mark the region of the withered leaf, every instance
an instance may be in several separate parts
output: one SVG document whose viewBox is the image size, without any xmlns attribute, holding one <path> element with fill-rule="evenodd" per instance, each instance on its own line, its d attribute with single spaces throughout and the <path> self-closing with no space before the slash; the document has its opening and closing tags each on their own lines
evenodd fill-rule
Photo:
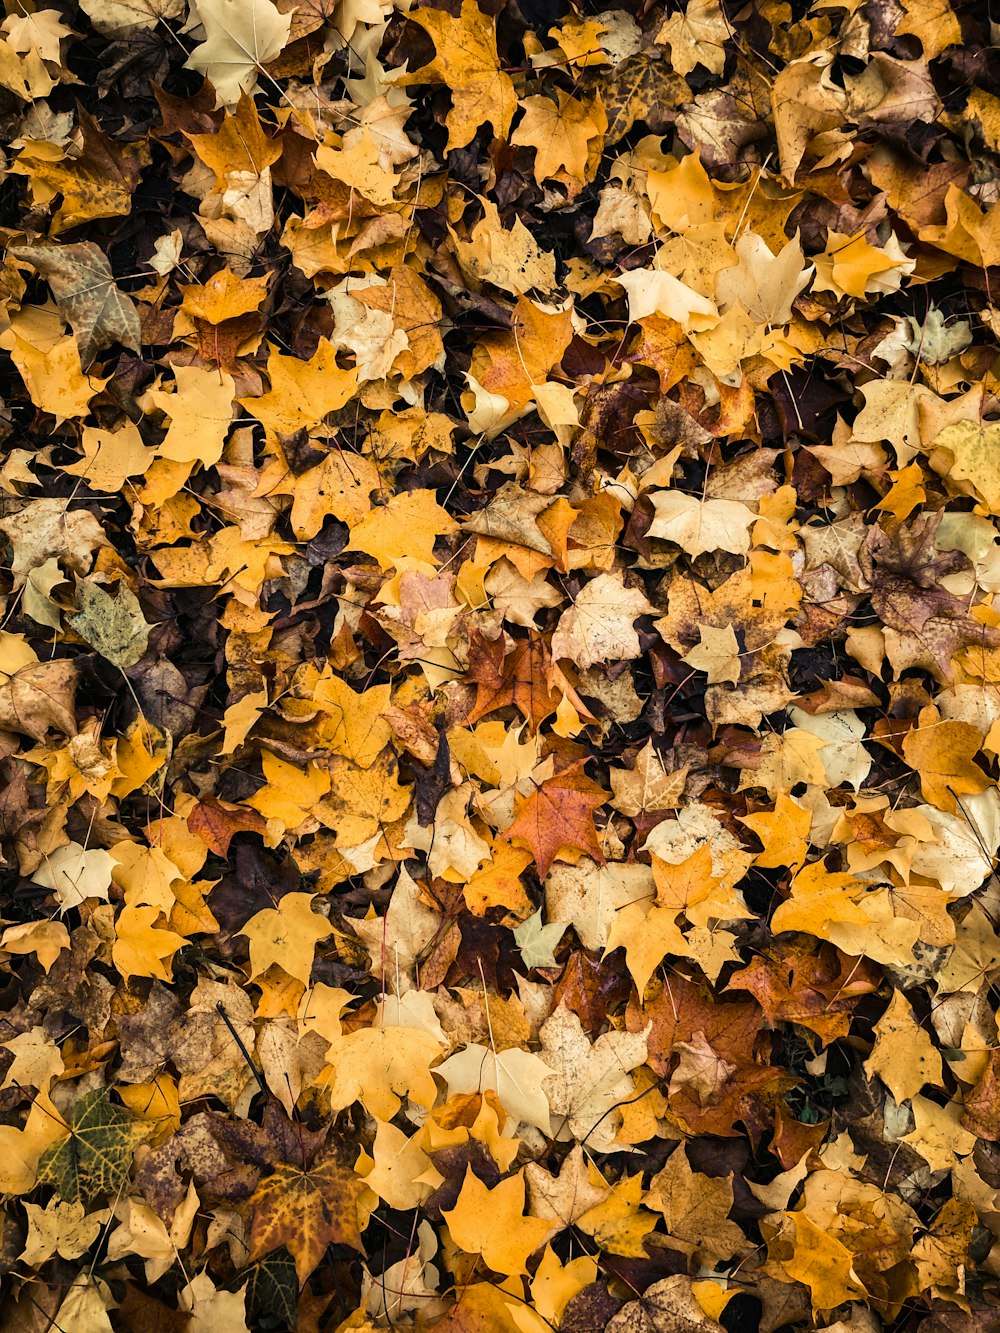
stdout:
<svg viewBox="0 0 1000 1333">
<path fill-rule="evenodd" d="M 254 1210 L 251 1234 L 251 1255 L 259 1259 L 284 1245 L 293 1256 L 300 1287 L 318 1265 L 330 1244 L 344 1244 L 362 1251 L 358 1219 L 357 1200 L 362 1188 L 362 1180 L 330 1155 L 306 1170 L 286 1164 L 280 1165 L 260 1183 L 250 1201 Z"/>
<path fill-rule="evenodd" d="M 139 317 L 134 304 L 117 285 L 106 255 L 93 242 L 82 241 L 63 245 L 43 243 L 10 247 L 8 252 L 31 265 L 48 283 L 59 307 L 76 334 L 83 368 L 87 368 L 99 352 L 117 342 L 136 352 L 140 350 L 141 334 Z"/>
</svg>

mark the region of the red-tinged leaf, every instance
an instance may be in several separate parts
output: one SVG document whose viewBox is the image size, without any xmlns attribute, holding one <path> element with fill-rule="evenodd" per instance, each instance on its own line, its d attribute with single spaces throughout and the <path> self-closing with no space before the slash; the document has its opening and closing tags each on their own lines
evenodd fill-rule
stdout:
<svg viewBox="0 0 1000 1333">
<path fill-rule="evenodd" d="M 540 877 L 544 878 L 559 853 L 584 853 L 600 864 L 605 864 L 593 819 L 593 813 L 607 798 L 607 793 L 584 773 L 582 763 L 565 770 L 537 787 L 518 807 L 515 819 L 505 834 L 509 840 L 523 843 L 531 851 Z"/>
<path fill-rule="evenodd" d="M 235 805 L 212 796 L 208 796 L 199 801 L 188 816 L 188 828 L 199 837 L 212 852 L 224 858 L 228 856 L 231 839 L 239 832 L 251 832 L 263 835 L 266 829 L 266 819 L 256 811 L 241 805 Z"/>
</svg>

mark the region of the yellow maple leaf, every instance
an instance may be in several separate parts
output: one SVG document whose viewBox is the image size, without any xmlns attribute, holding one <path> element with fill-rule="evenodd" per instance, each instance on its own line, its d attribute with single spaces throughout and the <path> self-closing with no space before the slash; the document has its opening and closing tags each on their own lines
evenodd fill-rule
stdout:
<svg viewBox="0 0 1000 1333">
<path fill-rule="evenodd" d="M 949 474 L 956 479 L 969 482 L 976 496 L 990 514 L 1000 515 L 1000 424 L 965 421 L 949 423 L 933 440 L 933 449 L 946 448 L 954 461 Z"/>
<path fill-rule="evenodd" d="M 317 895 L 295 891 L 280 898 L 277 907 L 263 909 L 250 918 L 238 933 L 246 936 L 250 943 L 250 964 L 252 977 L 259 977 L 273 965 L 279 966 L 290 976 L 308 985 L 317 943 L 331 934 L 333 929 L 327 918 L 313 911 L 311 905 Z"/>
<path fill-rule="evenodd" d="M 0 1189 L 4 1194 L 21 1195 L 34 1188 L 39 1161 L 44 1150 L 65 1135 L 69 1127 L 50 1099 L 47 1092 L 38 1091 L 33 1100 L 23 1129 L 10 1125 L 0 1126 Z"/>
<path fill-rule="evenodd" d="M 623 906 L 616 914 L 609 934 L 605 956 L 619 946 L 625 946 L 627 964 L 640 998 L 656 968 L 667 954 L 688 956 L 688 944 L 677 923 L 677 917 L 690 906 L 708 900 L 721 882 L 713 878 L 711 851 L 706 843 L 678 866 L 653 857 L 656 894 L 654 901 L 638 900 Z"/>
<path fill-rule="evenodd" d="M 63 949 L 70 949 L 70 937 L 66 926 L 61 922 L 45 920 L 10 925 L 0 938 L 0 950 L 16 955 L 34 953 L 46 974 Z"/>
<path fill-rule="evenodd" d="M 669 45 L 671 66 L 680 75 L 687 75 L 700 64 L 715 74 L 722 75 L 725 63 L 725 42 L 732 34 L 729 23 L 718 0 L 688 0 L 684 12 L 672 14 L 662 25 L 656 35 L 656 43 Z"/>
<path fill-rule="evenodd" d="M 524 1216 L 525 1186 L 523 1175 L 519 1174 L 503 1180 L 493 1189 L 489 1188 L 468 1168 L 454 1209 L 442 1212 L 456 1245 L 469 1254 L 479 1254 L 489 1268 L 509 1276 L 527 1272 L 527 1258 L 552 1234 L 553 1226 L 549 1221 Z"/>
<path fill-rule="evenodd" d="M 356 847 L 385 830 L 405 814 L 410 805 L 412 789 L 401 785 L 398 779 L 398 762 L 391 750 L 383 750 L 369 767 L 364 769 L 345 758 L 335 756 L 328 761 L 331 785 L 328 796 L 318 803 L 314 812 L 317 818 L 335 833 L 338 847 Z"/>
<path fill-rule="evenodd" d="M 791 884 L 791 897 L 777 908 L 772 919 L 772 930 L 776 933 L 784 931 L 801 931 L 812 934 L 819 938 L 828 938 L 831 924 L 870 925 L 870 918 L 854 900 L 864 892 L 865 884 L 850 874 L 829 872 L 821 860 L 807 866 L 798 872 Z"/>
<path fill-rule="evenodd" d="M 261 762 L 266 784 L 245 802 L 269 820 L 277 820 L 284 832 L 293 831 L 305 822 L 314 811 L 316 804 L 330 789 L 330 774 L 315 764 L 310 764 L 305 771 L 266 750 L 262 750 Z"/>
<path fill-rule="evenodd" d="M 150 1141 L 153 1146 L 163 1141 L 180 1128 L 181 1112 L 177 1080 L 170 1073 L 160 1073 L 149 1083 L 121 1084 L 115 1088 L 124 1105 L 139 1119 L 150 1123 L 154 1134 Z"/>
<path fill-rule="evenodd" d="M 391 730 L 383 715 L 390 702 L 391 689 L 389 685 L 371 686 L 358 694 L 338 675 L 326 670 L 317 680 L 311 692 L 311 700 L 322 709 L 325 716 L 318 726 L 323 744 L 335 753 L 343 756 L 364 769 L 370 768 L 392 737 Z"/>
<path fill-rule="evenodd" d="M 38 409 L 52 413 L 58 421 L 86 416 L 90 401 L 108 384 L 108 379 L 83 375 L 77 338 L 69 334 L 52 336 L 50 329 L 41 329 L 24 317 L 28 312 L 11 320 L 9 328 L 0 333 L 0 346 L 8 352 L 23 381 L 32 401 Z"/>
<path fill-rule="evenodd" d="M 531 904 L 520 876 L 532 862 L 531 853 L 510 843 L 500 842 L 493 849 L 493 858 L 474 873 L 463 885 L 463 893 L 467 907 L 476 915 L 483 916 L 493 907 L 505 907 L 519 920 L 531 913 Z"/>
<path fill-rule="evenodd" d="M 828 1310 L 845 1302 L 864 1299 L 867 1293 L 863 1285 L 854 1273 L 852 1253 L 839 1239 L 814 1223 L 804 1212 L 794 1212 L 783 1215 L 794 1229 L 793 1254 L 781 1262 L 789 1277 L 801 1282 L 809 1288 L 814 1310 Z"/>
<path fill-rule="evenodd" d="M 258 397 L 239 398 L 240 405 L 262 422 L 269 441 L 276 442 L 279 436 L 291 434 L 300 429 L 311 431 L 319 429 L 328 414 L 344 406 L 354 394 L 357 386 L 357 375 L 355 370 L 341 370 L 336 361 L 336 350 L 328 339 L 322 339 L 309 361 L 282 354 L 272 346 L 266 366 L 271 389 Z"/>
<path fill-rule="evenodd" d="M 136 906 L 127 905 L 122 908 L 115 923 L 116 938 L 112 946 L 112 959 L 124 979 L 132 976 L 151 977 L 168 983 L 171 979 L 170 961 L 175 953 L 187 943 L 185 938 L 168 929 L 156 927 L 156 923 L 162 914 L 158 906 L 141 904 Z"/>
<path fill-rule="evenodd" d="M 127 421 L 116 430 L 105 430 L 93 427 L 84 427 L 79 445 L 84 457 L 77 462 L 61 466 L 63 471 L 81 477 L 91 489 L 108 492 L 117 492 L 123 488 L 128 477 L 144 474 L 152 464 L 156 451 L 145 446 L 137 428 L 133 423 Z"/>
<path fill-rule="evenodd" d="M 452 96 L 452 107 L 445 120 L 449 133 L 446 151 L 466 146 L 483 122 L 489 122 L 498 136 L 506 135 L 518 103 L 511 77 L 499 69 L 495 20 L 483 14 L 474 0 L 464 0 L 458 17 L 443 10 L 425 8 L 413 10 L 408 16 L 428 33 L 434 43 L 435 58 L 419 69 L 398 79 L 398 84 L 409 85 L 433 82 L 447 84 Z"/>
<path fill-rule="evenodd" d="M 550 1245 L 546 1245 L 542 1258 L 532 1277 L 531 1286 L 531 1297 L 535 1308 L 548 1328 L 558 1327 L 568 1303 L 587 1286 L 597 1280 L 599 1265 L 592 1256 L 582 1255 L 563 1264 L 555 1254 Z M 516 1321 L 518 1312 L 512 1307 L 511 1311 Z"/>
<path fill-rule="evenodd" d="M 972 760 L 983 744 L 983 737 L 976 727 L 966 722 L 942 719 L 938 709 L 928 704 L 919 714 L 916 725 L 904 736 L 902 748 L 905 760 L 919 775 L 922 794 L 926 801 L 951 814 L 956 813 L 956 796 L 975 795 L 992 786 L 994 781 Z"/>
<path fill-rule="evenodd" d="M 897 1103 L 916 1097 L 925 1083 L 940 1087 L 943 1074 L 942 1058 L 926 1030 L 917 1023 L 912 1008 L 901 991 L 894 989 L 889 1006 L 875 1025 L 876 1041 L 871 1054 L 865 1062 L 865 1070 L 869 1077 L 877 1074 L 889 1089 Z"/>
<path fill-rule="evenodd" d="M 951 0 L 900 0 L 905 16 L 896 24 L 895 35 L 911 34 L 920 40 L 925 60 L 931 60 L 938 56 L 950 45 L 961 45 L 963 39 L 960 21 Z"/>
<path fill-rule="evenodd" d="M 349 524 L 359 522 L 371 509 L 371 496 L 380 486 L 379 471 L 369 458 L 336 448 L 314 467 L 295 478 L 281 460 L 261 480 L 257 494 L 265 496 L 293 493 L 291 517 L 292 529 L 299 540 L 308 540 L 316 536 L 329 516 Z M 279 479 L 272 483 L 271 479 L 276 473 Z"/>
<path fill-rule="evenodd" d="M 143 787 L 166 763 L 168 756 L 167 737 L 140 716 L 118 738 L 116 750 L 116 762 L 119 774 L 111 788 L 111 794 L 119 799 Z"/>
<path fill-rule="evenodd" d="M 590 160 L 593 155 L 595 169 L 607 124 L 607 117 L 599 100 L 587 101 L 557 90 L 558 102 L 545 95 L 530 96 L 521 101 L 522 117 L 511 139 L 511 143 L 535 149 L 533 172 L 538 185 L 549 179 L 558 181 L 566 186 L 569 198 L 573 198 L 591 177 Z"/>
<path fill-rule="evenodd" d="M 813 285 L 814 292 L 830 291 L 839 297 L 848 296 L 860 298 L 867 294 L 898 290 L 902 277 L 913 270 L 914 261 L 908 260 L 894 234 L 883 249 L 870 245 L 863 231 L 853 236 L 831 230 L 828 234 L 826 251 L 813 257 L 816 270 Z"/>
<path fill-rule="evenodd" d="M 382 1121 L 390 1121 L 398 1112 L 404 1095 L 421 1106 L 429 1108 L 436 1100 L 438 1089 L 429 1068 L 442 1054 L 441 1044 L 425 1029 L 387 1025 L 383 1027 L 362 1028 L 336 1038 L 327 1051 L 328 1067 L 318 1078 L 318 1085 L 327 1088 L 333 1110 L 341 1110 L 359 1100 L 373 1116 Z"/>
<path fill-rule="evenodd" d="M 204 467 L 212 466 L 221 458 L 226 435 L 232 416 L 232 408 L 235 386 L 232 377 L 220 371 L 207 371 L 194 367 L 179 366 L 174 369 L 176 390 L 173 394 L 158 389 L 150 393 L 151 400 L 171 419 L 168 432 L 156 451 L 162 458 L 179 463 L 199 463 Z"/>
<path fill-rule="evenodd" d="M 457 530 L 458 525 L 437 502 L 433 490 L 417 490 L 392 496 L 385 505 L 371 510 L 351 526 L 350 547 L 373 555 L 383 570 L 402 569 L 422 566 L 434 568 L 433 548 L 436 540 Z"/>
<path fill-rule="evenodd" d="M 257 311 L 267 294 L 270 279 L 267 274 L 256 278 L 239 278 L 226 265 L 203 283 L 178 285 L 183 296 L 182 313 L 193 320 L 199 320 L 212 325 L 217 325 Z"/>
<path fill-rule="evenodd" d="M 797 802 L 786 792 L 778 792 L 773 810 L 738 817 L 739 821 L 751 829 L 763 844 L 763 850 L 754 857 L 754 864 L 762 868 L 797 867 L 804 862 L 809 847 L 808 838 L 812 821 L 812 813 Z"/>
<path fill-rule="evenodd" d="M 206 134 L 185 133 L 188 140 L 202 162 L 214 171 L 217 188 L 224 189 L 231 175 L 237 172 L 250 174 L 260 177 L 281 155 L 281 142 L 265 135 L 253 98 L 245 92 L 241 94 L 234 112 L 226 114 L 215 132 Z"/>
</svg>

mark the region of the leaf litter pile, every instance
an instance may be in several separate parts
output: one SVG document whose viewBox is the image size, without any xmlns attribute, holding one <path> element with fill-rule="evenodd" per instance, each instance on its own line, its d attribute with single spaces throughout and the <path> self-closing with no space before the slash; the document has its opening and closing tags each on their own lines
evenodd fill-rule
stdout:
<svg viewBox="0 0 1000 1333">
<path fill-rule="evenodd" d="M 1000 533 L 1000 60 L 986 6 L 931 0 L 692 0 L 605 7 L 566 0 L 59 0 L 8 6 L 1 28 L 0 318 L 0 831 L 4 885 L 0 942 L 0 1331 L 435 1330 L 439 1333 L 768 1333 L 795 1329 L 975 1333 L 1000 1325 L 1000 884 Z"/>
</svg>

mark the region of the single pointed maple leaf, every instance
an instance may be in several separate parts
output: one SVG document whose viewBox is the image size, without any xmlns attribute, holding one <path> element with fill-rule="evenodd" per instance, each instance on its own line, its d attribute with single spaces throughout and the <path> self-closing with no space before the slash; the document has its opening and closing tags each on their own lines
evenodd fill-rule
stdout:
<svg viewBox="0 0 1000 1333">
<path fill-rule="evenodd" d="M 563 1228 L 574 1225 L 584 1214 L 606 1200 L 612 1188 L 599 1172 L 596 1166 L 585 1157 L 582 1145 L 577 1143 L 563 1160 L 557 1174 L 546 1171 L 539 1162 L 529 1162 L 524 1169 L 532 1214 Z"/>
<path fill-rule="evenodd" d="M 327 1053 L 329 1064 L 321 1080 L 328 1086 L 331 1105 L 338 1111 L 360 1100 L 370 1114 L 381 1120 L 389 1120 L 398 1113 L 402 1095 L 420 1106 L 431 1107 L 437 1094 L 437 1088 L 429 1068 L 440 1056 L 443 1047 L 427 1029 L 388 1024 L 384 1026 L 361 1028 L 338 1037 L 331 1043 Z"/>
<path fill-rule="evenodd" d="M 140 320 L 134 304 L 116 285 L 108 259 L 95 243 L 78 242 L 70 245 L 39 244 L 9 247 L 8 252 L 28 263 L 48 282 L 59 308 L 71 325 L 77 338 L 82 366 L 88 368 L 97 353 L 117 341 L 137 352 L 141 345 Z"/>
<path fill-rule="evenodd" d="M 587 668 L 599 663 L 636 658 L 640 652 L 640 638 L 633 625 L 639 617 L 655 611 L 641 590 L 625 586 L 622 575 L 602 573 L 587 583 L 560 619 L 552 638 L 552 655 L 558 659 L 570 659 L 577 667 Z"/>
<path fill-rule="evenodd" d="M 250 173 L 258 177 L 281 156 L 281 141 L 265 135 L 253 98 L 242 92 L 234 112 L 226 115 L 216 132 L 208 134 L 198 134 L 185 130 L 185 134 L 201 161 L 215 173 L 217 188 L 224 188 L 228 177 L 234 172 Z"/>
<path fill-rule="evenodd" d="M 794 1228 L 794 1241 L 791 1256 L 782 1261 L 784 1269 L 791 1277 L 809 1287 L 814 1310 L 831 1309 L 845 1302 L 864 1299 L 867 1293 L 854 1270 L 852 1252 L 836 1236 L 819 1226 L 804 1212 L 787 1212 L 778 1216 Z"/>
<path fill-rule="evenodd" d="M 498 709 L 513 703 L 527 720 L 533 733 L 558 708 L 560 696 L 551 683 L 551 656 L 543 638 L 533 634 L 518 642 L 511 652 L 505 656 L 503 636 L 493 642 L 477 634 L 471 643 L 469 676 L 477 685 L 477 695 L 468 719 L 473 722 Z"/>
<path fill-rule="evenodd" d="M 357 389 L 357 375 L 355 370 L 341 370 L 336 363 L 336 348 L 326 339 L 320 341 L 312 357 L 308 361 L 282 354 L 274 346 L 270 349 L 267 366 L 270 389 L 264 394 L 239 400 L 241 405 L 263 423 L 269 439 L 276 440 L 279 435 L 291 435 L 300 428 L 315 430 L 329 413 L 343 407 Z"/>
<path fill-rule="evenodd" d="M 306 1170 L 283 1162 L 260 1183 L 250 1200 L 254 1213 L 250 1237 L 252 1261 L 284 1245 L 293 1256 L 300 1287 L 318 1266 L 330 1244 L 344 1244 L 363 1252 L 358 1219 L 358 1198 L 365 1186 L 362 1178 L 343 1166 L 331 1155 Z"/>
<path fill-rule="evenodd" d="M 520 877 L 532 860 L 528 850 L 516 848 L 509 844 L 499 843 L 492 860 L 475 872 L 462 888 L 466 905 L 476 916 L 483 916 L 493 907 L 503 907 L 521 919 L 530 913 L 530 903 Z"/>
<path fill-rule="evenodd" d="M 852 236 L 831 230 L 828 234 L 826 251 L 813 257 L 816 270 L 813 285 L 813 292 L 833 292 L 838 298 L 843 296 L 860 297 L 871 291 L 890 291 L 898 288 L 901 277 L 912 271 L 913 261 L 907 259 L 894 234 L 890 234 L 884 250 L 871 246 L 862 232 Z"/>
<path fill-rule="evenodd" d="M 116 938 L 112 946 L 112 958 L 123 977 L 136 976 L 149 976 L 168 982 L 171 978 L 171 961 L 175 953 L 188 942 L 184 937 L 169 929 L 157 927 L 155 923 L 161 916 L 160 907 L 153 905 L 126 905 L 121 909 L 116 924 Z"/>
<path fill-rule="evenodd" d="M 686 82 L 673 69 L 668 60 L 651 60 L 646 49 L 617 62 L 613 71 L 601 80 L 602 97 L 608 116 L 607 146 L 618 143 L 631 129 L 637 120 L 647 120 L 652 128 L 657 121 L 664 125 L 671 109 L 690 101 L 690 91 Z"/>
<path fill-rule="evenodd" d="M 924 800 L 949 813 L 956 814 L 956 798 L 965 795 L 975 795 L 993 786 L 993 780 L 972 760 L 984 742 L 979 728 L 967 722 L 942 719 L 937 707 L 929 705 L 921 710 L 916 724 L 905 736 L 902 747 L 905 760 L 919 775 Z"/>
<path fill-rule="evenodd" d="M 916 1020 L 912 1008 L 901 991 L 894 990 L 889 1006 L 875 1027 L 876 1041 L 871 1054 L 865 1064 L 865 1071 L 871 1079 L 876 1073 L 892 1094 L 897 1104 L 916 1096 L 926 1083 L 939 1088 L 943 1077 L 941 1056 L 927 1031 Z"/>
<path fill-rule="evenodd" d="M 603 866 L 605 859 L 598 842 L 592 813 L 603 804 L 608 794 L 584 773 L 582 760 L 539 785 L 521 802 L 514 820 L 505 833 L 508 840 L 522 842 L 531 850 L 540 877 L 544 877 L 560 852 L 582 852 Z"/>
<path fill-rule="evenodd" d="M 698 362 L 697 355 L 687 337 L 682 324 L 664 314 L 653 312 L 637 322 L 643 334 L 627 359 L 632 362 L 648 366 L 655 371 L 659 379 L 661 393 L 665 394 L 693 370 Z"/>
<path fill-rule="evenodd" d="M 631 982 L 619 960 L 603 958 L 587 950 L 578 948 L 570 954 L 555 992 L 556 1006 L 561 1004 L 579 1016 L 584 1027 L 592 1037 L 600 1032 L 609 1012 L 620 1010 L 631 994 Z"/>
<path fill-rule="evenodd" d="M 709 1176 L 692 1170 L 686 1150 L 681 1145 L 671 1156 L 665 1168 L 652 1178 L 645 1204 L 662 1212 L 667 1229 L 677 1248 L 702 1262 L 711 1259 L 725 1261 L 749 1247 L 741 1228 L 727 1217 L 734 1205 L 732 1178 Z"/>
<path fill-rule="evenodd" d="M 603 145 L 603 133 L 607 128 L 607 116 L 599 99 L 592 102 L 575 98 L 559 90 L 557 103 L 547 96 L 531 96 L 523 99 L 520 104 L 523 115 L 511 139 L 511 143 L 535 149 L 534 176 L 539 186 L 547 179 L 557 180 L 567 188 L 569 198 L 573 198 L 585 185 L 588 174 L 588 158 L 593 152 L 592 144 Z"/>
<path fill-rule="evenodd" d="M 248 831 L 264 835 L 266 828 L 266 821 L 258 812 L 245 806 L 222 801 L 212 796 L 207 796 L 196 804 L 188 816 L 188 828 L 201 839 L 210 850 L 223 857 L 228 856 L 229 846 L 234 835 L 239 832 Z"/>
<path fill-rule="evenodd" d="M 508 1275 L 526 1273 L 528 1256 L 543 1243 L 554 1230 L 550 1221 L 524 1217 L 525 1183 L 523 1175 L 512 1176 L 490 1189 L 468 1168 L 454 1209 L 442 1212 L 454 1242 L 468 1254 L 478 1254 L 490 1269 Z"/>
<path fill-rule="evenodd" d="M 635 982 L 638 994 L 642 996 L 653 972 L 668 953 L 684 956 L 688 955 L 688 945 L 677 924 L 677 916 L 698 904 L 715 902 L 718 917 L 735 910 L 727 904 L 726 895 L 716 895 L 722 881 L 712 876 L 712 859 L 710 847 L 706 842 L 680 864 L 669 863 L 654 855 L 652 859 L 656 889 L 655 899 L 640 899 L 622 906 L 616 915 L 608 936 L 606 955 L 621 946 L 625 946 L 627 964 Z"/>
<path fill-rule="evenodd" d="M 234 381 L 228 374 L 191 367 L 178 366 L 175 371 L 175 392 L 170 393 L 157 389 L 151 395 L 154 404 L 170 417 L 170 426 L 157 451 L 160 457 L 178 463 L 199 463 L 207 468 L 220 460 L 232 415 Z"/>
<path fill-rule="evenodd" d="M 604 1033 L 592 1044 L 585 1034 L 579 1017 L 565 1006 L 557 1007 L 539 1030 L 544 1057 L 554 1072 L 544 1080 L 543 1087 L 549 1099 L 555 1138 L 575 1138 L 598 1152 L 614 1151 L 616 1136 L 621 1124 L 620 1106 L 635 1094 L 635 1086 L 629 1072 L 646 1062 L 648 1030 L 635 1033 L 612 1031 Z"/>
<path fill-rule="evenodd" d="M 68 1260 L 78 1259 L 90 1248 L 108 1217 L 108 1210 L 98 1210 L 86 1216 L 83 1204 L 78 1202 L 64 1203 L 53 1197 L 44 1209 L 37 1205 L 24 1203 L 28 1219 L 28 1233 L 24 1250 L 19 1257 L 20 1261 L 33 1266 L 46 1262 L 55 1253 Z"/>
<path fill-rule="evenodd" d="M 62 922 L 43 920 L 15 925 L 7 928 L 0 939 L 0 949 L 11 954 L 34 953 L 46 974 L 62 951 L 70 948 L 70 938 L 68 930 Z"/>
<path fill-rule="evenodd" d="M 250 959 L 253 976 L 260 976 L 273 964 L 278 964 L 289 975 L 308 985 L 316 943 L 330 935 L 333 929 L 326 917 L 314 912 L 311 905 L 316 895 L 308 893 L 290 893 L 283 896 L 276 908 L 267 908 L 255 914 L 238 933 L 245 935 L 250 941 Z"/>
<path fill-rule="evenodd" d="M 864 893 L 865 884 L 851 873 L 829 872 L 822 860 L 808 865 L 795 875 L 790 886 L 791 896 L 777 907 L 772 917 L 772 930 L 776 933 L 796 931 L 812 934 L 820 938 L 827 938 L 831 923 L 870 926 L 870 919 L 856 901 Z"/>
<path fill-rule="evenodd" d="M 801 806 L 786 793 L 778 792 L 774 809 L 738 817 L 739 821 L 750 828 L 763 844 L 763 850 L 755 856 L 755 865 L 764 868 L 788 867 L 794 869 L 804 862 L 809 847 L 808 836 L 811 828 L 812 812 Z"/>
<path fill-rule="evenodd" d="M 132 1117 L 109 1099 L 107 1088 L 98 1088 L 85 1093 L 74 1106 L 68 1120 L 69 1134 L 55 1142 L 43 1152 L 39 1161 L 38 1182 L 52 1185 L 63 1200 L 87 1202 L 102 1194 L 115 1202 L 127 1188 L 133 1146 Z"/>
<path fill-rule="evenodd" d="M 438 537 L 446 536 L 455 531 L 458 525 L 437 502 L 433 490 L 415 490 L 392 497 L 386 505 L 372 509 L 351 527 L 350 543 L 353 548 L 374 555 L 383 569 L 406 568 L 406 561 L 418 561 L 424 564 L 434 563 L 433 548 Z"/>
<path fill-rule="evenodd" d="M 197 70 L 212 82 L 220 105 L 235 106 L 243 94 L 251 93 L 256 86 L 258 72 L 262 66 L 280 54 L 289 37 L 293 15 L 280 13 L 276 7 L 265 0 L 198 0 L 191 7 L 203 29 L 205 39 L 190 55 L 185 67 Z"/>
<path fill-rule="evenodd" d="M 499 68 L 495 19 L 484 14 L 473 0 L 464 0 L 458 17 L 443 10 L 427 8 L 415 9 L 407 16 L 423 27 L 434 43 L 436 54 L 433 60 L 414 72 L 397 79 L 403 85 L 437 82 L 446 84 L 452 94 L 452 107 L 446 118 L 449 135 L 446 151 L 466 146 L 482 123 L 490 122 L 498 136 L 506 135 L 517 105 L 517 99 L 511 77 Z"/>
</svg>

